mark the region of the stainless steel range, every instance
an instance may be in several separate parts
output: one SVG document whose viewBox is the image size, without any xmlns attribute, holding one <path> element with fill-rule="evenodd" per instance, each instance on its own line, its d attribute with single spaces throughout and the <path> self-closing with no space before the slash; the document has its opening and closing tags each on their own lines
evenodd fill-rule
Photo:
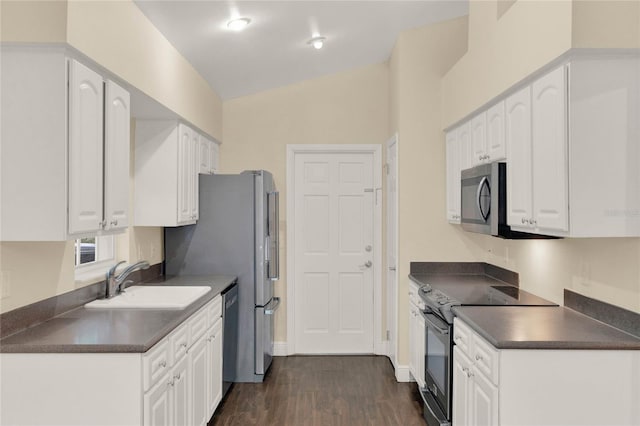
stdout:
<svg viewBox="0 0 640 426">
<path fill-rule="evenodd" d="M 490 277 L 473 275 L 432 275 L 419 280 L 412 276 L 413 280 L 421 284 L 419 294 L 425 305 L 422 315 L 425 321 L 425 387 L 420 391 L 424 402 L 424 416 L 428 426 L 450 426 L 452 419 L 452 406 L 453 344 L 453 317 L 452 306 L 498 306 L 502 305 L 539 306 L 556 306 L 555 304 L 511 285 L 507 285 Z"/>
</svg>

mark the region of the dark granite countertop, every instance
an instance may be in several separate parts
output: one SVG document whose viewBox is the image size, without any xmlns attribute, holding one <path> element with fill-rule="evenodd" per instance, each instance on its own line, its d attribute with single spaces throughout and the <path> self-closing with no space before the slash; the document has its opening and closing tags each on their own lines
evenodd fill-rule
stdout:
<svg viewBox="0 0 640 426">
<path fill-rule="evenodd" d="M 634 336 L 568 308 L 562 307 L 505 306 L 459 306 L 453 308 L 453 313 L 498 349 L 589 349 L 612 350 L 640 350 L 640 339 Z"/>
<path fill-rule="evenodd" d="M 12 335 L 0 340 L 0 353 L 104 353 L 108 352 L 137 353 L 145 352 L 167 335 L 191 315 L 232 284 L 237 278 L 232 276 L 214 275 L 210 276 L 161 277 L 138 285 L 169 285 L 173 286 L 208 285 L 213 289 L 183 310 L 113 309 L 88 309 L 80 307 L 55 317 L 45 322 Z"/>
</svg>

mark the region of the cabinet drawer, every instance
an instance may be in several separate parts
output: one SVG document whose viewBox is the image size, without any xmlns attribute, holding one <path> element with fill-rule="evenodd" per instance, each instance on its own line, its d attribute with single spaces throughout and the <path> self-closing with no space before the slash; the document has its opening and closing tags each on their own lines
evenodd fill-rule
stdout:
<svg viewBox="0 0 640 426">
<path fill-rule="evenodd" d="M 215 322 L 218 319 L 222 316 L 222 296 L 217 296 L 207 305 L 208 319 L 208 326 L 211 327 Z"/>
<path fill-rule="evenodd" d="M 194 344 L 202 335 L 204 335 L 208 327 L 208 317 L 207 308 L 206 306 L 200 310 L 193 315 L 189 320 L 188 324 L 190 339 L 190 346 Z"/>
<path fill-rule="evenodd" d="M 474 333 L 473 337 L 472 352 L 472 362 L 474 362 L 476 369 L 490 379 L 493 384 L 498 385 L 499 379 L 499 352 L 491 345 L 478 335 Z"/>
<path fill-rule="evenodd" d="M 143 355 L 143 379 L 144 391 L 146 391 L 163 377 L 170 368 L 170 348 L 169 339 L 164 339 Z"/>
<path fill-rule="evenodd" d="M 186 355 L 189 344 L 189 328 L 185 323 L 172 333 L 170 341 L 171 341 L 171 345 L 172 365 L 178 362 Z"/>
<path fill-rule="evenodd" d="M 471 344 L 471 336 L 473 332 L 469 329 L 467 325 L 455 318 L 454 321 L 454 342 L 463 353 L 468 356 L 471 356 L 470 348 Z"/>
</svg>

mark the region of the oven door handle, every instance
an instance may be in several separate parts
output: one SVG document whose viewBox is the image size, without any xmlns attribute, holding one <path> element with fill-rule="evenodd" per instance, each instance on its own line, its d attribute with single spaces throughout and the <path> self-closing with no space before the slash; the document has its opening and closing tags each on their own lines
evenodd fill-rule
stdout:
<svg viewBox="0 0 640 426">
<path fill-rule="evenodd" d="M 441 334 L 446 335 L 444 334 L 449 334 L 449 329 L 448 327 L 444 328 L 439 325 L 431 319 L 429 317 L 431 316 L 436 317 L 434 316 L 436 315 L 428 313 L 422 312 L 421 313 L 425 321 L 432 327 Z"/>
</svg>

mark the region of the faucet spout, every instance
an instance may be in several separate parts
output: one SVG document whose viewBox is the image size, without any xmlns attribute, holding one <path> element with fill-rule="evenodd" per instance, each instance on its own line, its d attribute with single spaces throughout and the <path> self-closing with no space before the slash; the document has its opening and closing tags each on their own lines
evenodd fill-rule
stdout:
<svg viewBox="0 0 640 426">
<path fill-rule="evenodd" d="M 124 284 L 125 284 L 128 276 L 134 271 L 143 269 L 147 269 L 151 266 L 148 261 L 141 261 L 129 266 L 118 275 L 115 274 L 117 267 L 121 264 L 126 262 L 121 261 L 108 270 L 106 277 L 106 289 L 105 298 L 109 299 L 122 292 Z"/>
</svg>

